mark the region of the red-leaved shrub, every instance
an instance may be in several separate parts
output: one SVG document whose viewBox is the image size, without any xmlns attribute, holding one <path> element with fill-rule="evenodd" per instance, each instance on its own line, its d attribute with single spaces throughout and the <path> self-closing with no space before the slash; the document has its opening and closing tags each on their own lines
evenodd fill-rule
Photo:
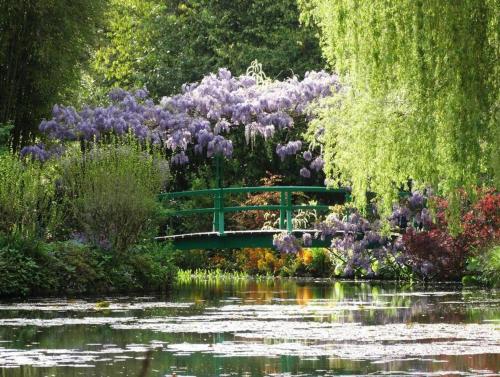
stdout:
<svg viewBox="0 0 500 377">
<path fill-rule="evenodd" d="M 485 193 L 474 205 L 471 209 L 462 216 L 462 232 L 460 236 L 461 240 L 468 248 L 481 249 L 492 243 L 496 243 L 500 242 L 500 194 L 489 191 Z"/>
<path fill-rule="evenodd" d="M 467 256 L 474 251 L 481 251 L 492 244 L 500 242 L 500 194 L 490 190 L 478 192 L 479 198 L 473 205 L 466 205 L 467 201 L 463 200 L 464 205 L 461 212 L 460 234 L 453 236 L 449 233 L 445 215 L 448 204 L 443 198 L 432 198 L 436 212 L 435 221 L 429 230 L 421 231 L 409 228 L 403 236 L 403 241 L 407 263 L 413 268 L 415 272 L 428 279 L 456 279 L 460 277 L 464 269 Z"/>
<path fill-rule="evenodd" d="M 459 278 L 464 267 L 467 250 L 463 248 L 459 241 L 453 237 L 444 229 L 436 228 L 426 231 L 417 231 L 410 227 L 403 236 L 406 257 L 408 262 L 416 273 L 427 279 L 432 280 L 440 279 L 443 280 L 453 280 Z"/>
</svg>

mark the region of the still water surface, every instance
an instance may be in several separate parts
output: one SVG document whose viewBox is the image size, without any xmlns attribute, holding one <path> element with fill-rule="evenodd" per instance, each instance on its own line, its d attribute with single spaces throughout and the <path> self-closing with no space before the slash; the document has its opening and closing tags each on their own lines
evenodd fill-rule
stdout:
<svg viewBox="0 0 500 377">
<path fill-rule="evenodd" d="M 439 285 L 428 287 L 409 287 L 385 283 L 279 280 L 259 282 L 250 280 L 229 283 L 215 282 L 197 282 L 178 284 L 169 297 L 107 297 L 109 308 L 98 309 L 95 298 L 72 300 L 51 299 L 0 303 L 0 377 L 81 376 L 298 376 L 366 375 L 415 376 L 500 376 L 500 291 L 463 288 L 452 285 Z"/>
</svg>

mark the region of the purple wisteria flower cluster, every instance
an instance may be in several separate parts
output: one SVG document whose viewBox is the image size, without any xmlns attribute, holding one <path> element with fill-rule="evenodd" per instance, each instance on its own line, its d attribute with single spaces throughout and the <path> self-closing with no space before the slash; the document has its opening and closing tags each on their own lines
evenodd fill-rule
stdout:
<svg viewBox="0 0 500 377">
<path fill-rule="evenodd" d="M 285 233 L 282 233 L 274 235 L 273 240 L 273 245 L 279 252 L 286 253 L 294 254 L 298 253 L 301 249 L 301 242 L 292 234 Z"/>
<path fill-rule="evenodd" d="M 147 141 L 155 145 L 159 145 L 171 151 L 171 163 L 181 165 L 189 162 L 187 151 L 190 147 L 197 153 L 209 157 L 219 153 L 228 158 L 233 154 L 233 147 L 230 135 L 233 130 L 244 129 L 245 135 L 253 137 L 260 136 L 269 139 L 278 131 L 293 128 L 295 116 L 304 116 L 309 105 L 314 102 L 340 89 L 338 76 L 324 72 L 308 72 L 302 81 L 295 77 L 282 81 L 270 81 L 259 84 L 254 77 L 246 75 L 235 77 L 226 69 L 220 69 L 218 73 L 205 76 L 200 82 L 184 85 L 181 93 L 170 97 L 165 97 L 157 104 L 149 98 L 148 92 L 143 88 L 132 93 L 121 89 L 115 89 L 109 95 L 111 103 L 109 106 L 86 107 L 77 112 L 73 107 L 56 105 L 53 109 L 52 119 L 43 121 L 38 128 L 52 140 L 59 142 L 79 140 L 90 141 L 99 140 L 106 135 L 121 135 L 130 134 L 142 141 Z M 287 156 L 296 155 L 302 148 L 302 142 L 298 140 L 291 140 L 277 146 L 276 151 L 282 160 Z M 321 158 L 316 158 L 311 164 L 311 169 L 319 171 L 323 165 Z M 25 150 L 25 154 L 39 151 Z"/>
<path fill-rule="evenodd" d="M 352 277 L 362 271 L 364 277 L 375 277 L 382 271 L 390 270 L 396 274 L 408 268 L 409 260 L 405 253 L 402 234 L 409 227 L 419 230 L 428 228 L 433 223 L 429 211 L 426 207 L 427 197 L 419 191 L 415 191 L 395 206 L 392 214 L 388 219 L 393 231 L 388 235 L 382 231 L 382 224 L 380 220 L 374 220 L 370 221 L 364 217 L 355 208 L 348 208 L 344 214 L 331 213 L 322 221 L 315 225 L 317 232 L 315 236 L 324 239 L 332 236 L 331 251 L 342 262 L 342 268 L 341 275 L 345 277 Z M 309 247 L 312 243 L 312 235 L 308 233 L 303 235 L 301 240 L 290 234 L 281 234 L 275 237 L 274 246 L 278 251 L 286 253 L 297 253 L 301 247 Z M 376 265 L 378 270 L 373 270 Z"/>
<path fill-rule="evenodd" d="M 407 199 L 404 204 L 397 203 L 393 207 L 393 211 L 389 219 L 392 226 L 403 230 L 410 226 L 420 230 L 429 228 L 432 224 L 432 217 L 427 207 L 426 209 L 427 197 L 419 191 L 414 191 Z"/>
<path fill-rule="evenodd" d="M 374 262 L 383 263 L 389 258 L 393 260 L 399 256 L 401 250 L 393 245 L 391 237 L 381 235 L 381 223 L 377 220 L 371 222 L 364 218 L 357 210 L 353 209 L 341 218 L 336 214 L 331 214 L 322 222 L 317 227 L 320 231 L 319 236 L 323 238 L 329 236 L 333 236 L 331 247 L 334 251 L 339 259 L 343 261 L 343 270 L 342 274 L 347 277 L 353 276 L 357 270 L 363 270 L 366 277 L 373 277 L 375 273 L 372 268 Z"/>
<path fill-rule="evenodd" d="M 305 178 L 309 178 L 311 175 L 311 170 L 318 172 L 322 170 L 324 166 L 324 161 L 322 157 L 318 156 L 311 162 L 309 168 L 305 167 L 301 168 L 300 173 L 301 176 Z M 303 157 L 305 161 L 310 161 L 308 160 L 312 159 L 310 151 L 306 151 L 305 153 L 304 151 Z"/>
</svg>

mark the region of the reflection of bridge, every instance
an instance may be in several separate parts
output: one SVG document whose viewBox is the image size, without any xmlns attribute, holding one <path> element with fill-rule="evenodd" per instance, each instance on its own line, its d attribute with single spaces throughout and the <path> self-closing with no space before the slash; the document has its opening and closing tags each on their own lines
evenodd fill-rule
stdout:
<svg viewBox="0 0 500 377">
<path fill-rule="evenodd" d="M 341 189 L 329 189 L 325 187 L 313 186 L 262 186 L 258 187 L 232 187 L 168 193 L 160 195 L 160 199 L 163 203 L 181 198 L 213 196 L 213 207 L 207 208 L 193 208 L 174 211 L 167 216 L 194 216 L 202 214 L 211 214 L 213 218 L 213 230 L 209 232 L 169 235 L 156 238 L 160 240 L 168 240 L 173 242 L 175 248 L 184 250 L 193 249 L 213 249 L 255 247 L 271 247 L 274 234 L 285 232 L 293 234 L 300 238 L 304 232 L 314 233 L 316 229 L 294 229 L 293 224 L 294 212 L 301 210 L 311 210 L 323 212 L 327 211 L 331 205 L 344 203 L 350 198 L 348 193 Z M 225 213 L 256 211 L 279 211 L 279 228 L 266 230 L 251 230 L 229 231 L 225 230 Z M 262 193 L 264 192 L 279 193 L 280 199 L 279 204 L 230 206 L 225 203 L 233 195 Z M 299 194 L 304 193 L 315 193 L 328 198 L 328 204 L 293 204 L 293 193 Z M 313 239 L 313 246 L 328 246 L 331 239 Z"/>
</svg>

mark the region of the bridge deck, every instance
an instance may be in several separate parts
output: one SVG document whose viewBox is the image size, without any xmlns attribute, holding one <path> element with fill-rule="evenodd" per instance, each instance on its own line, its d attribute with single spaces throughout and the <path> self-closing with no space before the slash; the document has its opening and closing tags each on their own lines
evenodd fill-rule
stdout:
<svg viewBox="0 0 500 377">
<path fill-rule="evenodd" d="M 227 231 L 223 234 L 216 232 L 202 232 L 167 236 L 157 237 L 156 240 L 161 241 L 171 241 L 176 249 L 182 250 L 199 249 L 225 249 L 236 248 L 259 247 L 264 247 L 268 248 L 272 246 L 273 236 L 283 232 L 283 230 L 277 229 L 268 229 L 264 230 L 251 230 Z M 332 237 L 327 237 L 323 240 L 313 238 L 312 243 L 312 247 L 326 247 L 330 246 Z M 319 230 L 314 229 L 297 229 L 290 232 L 297 237 L 301 237 L 305 233 L 309 233 L 313 234 Z M 336 236 L 342 235 L 340 231 Z"/>
</svg>

